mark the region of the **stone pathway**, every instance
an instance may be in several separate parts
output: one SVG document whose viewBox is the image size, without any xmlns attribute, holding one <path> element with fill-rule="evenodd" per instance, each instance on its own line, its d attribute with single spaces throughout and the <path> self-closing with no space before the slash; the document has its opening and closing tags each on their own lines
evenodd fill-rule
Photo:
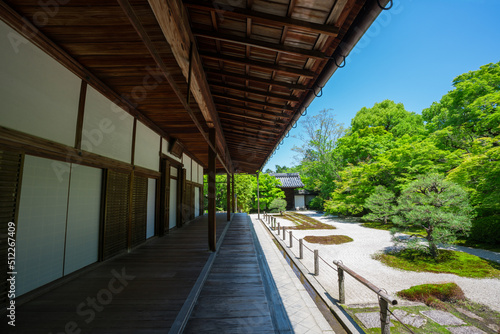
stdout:
<svg viewBox="0 0 500 334">
<path fill-rule="evenodd" d="M 254 225 L 255 231 L 278 289 L 279 293 L 292 324 L 294 333 L 317 333 L 325 334 L 346 333 L 340 328 L 334 331 L 317 307 L 315 303 L 286 261 L 260 222 L 256 220 L 256 215 L 251 215 L 252 221 Z"/>
<path fill-rule="evenodd" d="M 461 319 L 448 312 L 437 310 L 420 311 L 426 318 L 414 313 L 409 313 L 403 310 L 397 309 L 393 311 L 393 313 L 403 324 L 419 328 L 423 327 L 427 322 L 427 318 L 445 327 L 453 334 L 487 334 L 477 327 L 468 325 Z M 369 328 L 380 328 L 380 312 L 360 312 L 355 314 L 364 327 Z M 398 321 L 393 315 L 391 318 L 391 327 L 393 327 L 392 321 Z"/>
</svg>

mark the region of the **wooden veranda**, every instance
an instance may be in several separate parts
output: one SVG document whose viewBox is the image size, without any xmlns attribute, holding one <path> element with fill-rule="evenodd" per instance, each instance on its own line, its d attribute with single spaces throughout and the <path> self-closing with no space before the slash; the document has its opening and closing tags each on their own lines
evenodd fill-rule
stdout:
<svg viewBox="0 0 500 334">
<path fill-rule="evenodd" d="M 0 256 L 7 258 L 10 238 L 16 238 L 19 293 L 28 297 L 47 284 L 53 284 L 96 263 L 107 264 L 111 258 L 131 251 L 153 237 L 162 237 L 208 211 L 205 239 L 211 251 L 216 251 L 218 225 L 215 210 L 215 174 L 227 173 L 228 221 L 234 211 L 234 173 L 258 173 L 288 133 L 338 68 L 344 65 L 351 50 L 387 4 L 389 0 L 91 0 L 0 0 L 0 100 L 0 190 Z M 0 266 L 2 282 L 0 303 L 2 307 L 9 303 L 8 268 L 5 260 Z M 208 208 L 203 208 L 203 174 L 208 175 Z M 53 299 L 47 302 L 56 310 L 60 305 Z M 132 305 L 123 305 L 125 314 Z"/>
</svg>

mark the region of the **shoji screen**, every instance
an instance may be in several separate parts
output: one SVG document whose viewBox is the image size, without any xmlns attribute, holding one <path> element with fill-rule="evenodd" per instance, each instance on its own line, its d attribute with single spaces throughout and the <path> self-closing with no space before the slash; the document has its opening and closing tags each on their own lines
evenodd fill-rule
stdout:
<svg viewBox="0 0 500 334">
<path fill-rule="evenodd" d="M 69 173 L 56 174 L 52 167 L 52 160 L 30 156 L 26 156 L 24 166 L 18 217 L 16 254 L 17 284 L 17 296 L 61 277 L 63 273 L 64 244 L 69 184 Z"/>
<path fill-rule="evenodd" d="M 147 219 L 146 238 L 150 238 L 150 237 L 154 236 L 155 229 L 155 225 L 156 193 L 156 179 L 148 179 L 148 185 L 147 208 Z"/>
<path fill-rule="evenodd" d="M 195 217 L 198 217 L 200 214 L 199 210 L 200 204 L 200 189 L 199 187 L 195 187 L 194 202 L 194 213 Z"/>
<path fill-rule="evenodd" d="M 64 272 L 65 275 L 77 270 L 97 261 L 98 257 L 99 229 L 101 202 L 101 194 L 102 170 L 95 168 L 73 164 L 71 171 L 71 180 L 70 185 L 66 241 L 66 246 Z"/>
<path fill-rule="evenodd" d="M 170 210 L 169 211 L 169 228 L 172 228 L 176 226 L 177 210 L 177 184 L 178 180 L 174 179 L 170 179 L 170 189 L 169 206 Z"/>
</svg>

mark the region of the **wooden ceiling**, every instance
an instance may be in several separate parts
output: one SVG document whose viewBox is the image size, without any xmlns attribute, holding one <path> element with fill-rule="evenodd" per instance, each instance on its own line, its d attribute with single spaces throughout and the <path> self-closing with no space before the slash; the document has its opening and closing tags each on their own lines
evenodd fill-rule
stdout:
<svg viewBox="0 0 500 334">
<path fill-rule="evenodd" d="M 208 154 L 208 128 L 215 127 L 217 136 L 218 169 L 230 171 L 254 173 L 260 169 L 312 99 L 324 84 L 320 80 L 327 68 L 331 71 L 333 55 L 347 52 L 340 48 L 349 32 L 361 27 L 361 21 L 373 21 L 378 13 L 367 9 L 377 0 L 218 0 L 214 1 L 182 0 L 86 0 L 54 1 L 59 6 L 45 6 L 36 0 L 9 0 L 0 2 L 0 17 L 19 31 L 29 22 L 40 31 L 32 40 L 112 99 L 117 100 L 133 114 L 167 138 L 176 138 L 182 143 L 191 156 L 207 168 Z"/>
</svg>

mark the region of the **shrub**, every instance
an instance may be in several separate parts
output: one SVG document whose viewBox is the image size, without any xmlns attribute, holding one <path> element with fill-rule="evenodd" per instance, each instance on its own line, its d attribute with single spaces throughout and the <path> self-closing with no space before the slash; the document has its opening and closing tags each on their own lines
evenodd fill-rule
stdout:
<svg viewBox="0 0 500 334">
<path fill-rule="evenodd" d="M 478 218 L 473 221 L 471 230 L 470 239 L 476 242 L 484 243 L 489 244 L 500 244 L 500 215 L 495 215 L 487 217 Z"/>
<path fill-rule="evenodd" d="M 277 198 L 272 201 L 269 206 L 270 212 L 275 212 L 286 211 L 286 207 L 287 203 L 286 200 L 285 200 L 281 198 Z"/>
</svg>

